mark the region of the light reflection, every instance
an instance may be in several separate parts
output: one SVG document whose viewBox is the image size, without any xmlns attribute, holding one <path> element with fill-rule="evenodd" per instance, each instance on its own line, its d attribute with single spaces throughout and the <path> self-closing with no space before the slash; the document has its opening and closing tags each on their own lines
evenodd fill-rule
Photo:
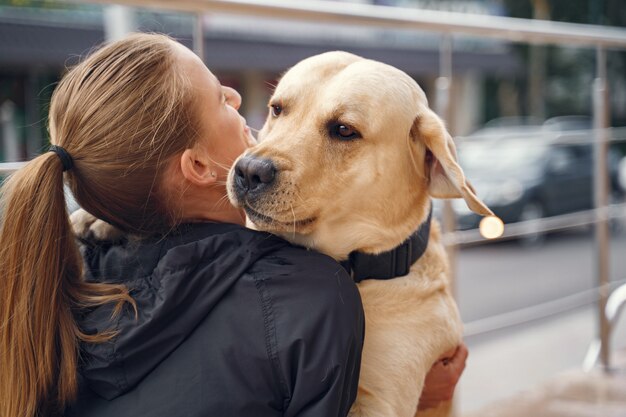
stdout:
<svg viewBox="0 0 626 417">
<path fill-rule="evenodd" d="M 496 216 L 488 216 L 483 218 L 480 222 L 479 227 L 480 233 L 484 238 L 489 239 L 493 239 L 498 238 L 503 235 L 504 229 L 504 224 L 501 219 Z"/>
</svg>

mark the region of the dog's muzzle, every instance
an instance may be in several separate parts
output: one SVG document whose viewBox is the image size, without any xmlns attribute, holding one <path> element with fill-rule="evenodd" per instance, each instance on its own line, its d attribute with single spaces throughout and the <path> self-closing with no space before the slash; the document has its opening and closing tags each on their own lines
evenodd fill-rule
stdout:
<svg viewBox="0 0 626 417">
<path fill-rule="evenodd" d="M 269 188 L 274 182 L 276 176 L 277 170 L 274 164 L 270 160 L 257 158 L 249 155 L 239 159 L 234 168 L 234 188 L 237 198 L 249 197 L 253 198 L 261 194 Z"/>
</svg>

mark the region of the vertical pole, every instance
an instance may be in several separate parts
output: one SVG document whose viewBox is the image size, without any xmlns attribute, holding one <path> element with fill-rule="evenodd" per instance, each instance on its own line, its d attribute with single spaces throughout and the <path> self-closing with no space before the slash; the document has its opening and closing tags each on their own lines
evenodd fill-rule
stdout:
<svg viewBox="0 0 626 417">
<path fill-rule="evenodd" d="M 204 62 L 204 13 L 197 13 L 195 17 L 194 25 L 193 30 L 193 49 L 197 56 Z"/>
<path fill-rule="evenodd" d="M 451 108 L 452 62 L 453 47 L 451 35 L 446 34 L 441 37 L 439 48 L 439 76 L 436 81 L 436 102 L 435 100 L 436 113 L 449 125 L 451 114 Z M 453 233 L 456 229 L 456 217 L 449 199 L 443 200 L 442 227 L 444 234 Z M 446 248 L 449 257 L 450 273 L 450 285 L 453 296 L 457 299 L 456 270 L 456 264 L 457 246 L 456 242 L 452 242 Z M 452 405 L 451 416 L 458 416 L 457 407 L 457 403 L 455 400 Z"/>
<path fill-rule="evenodd" d="M 242 72 L 241 82 L 242 80 L 241 88 L 245 93 L 241 107 L 239 110 L 244 116 L 249 126 L 256 129 L 260 129 L 267 118 L 266 109 L 269 95 L 265 86 L 265 77 L 262 72 L 254 70 L 248 70 Z"/>
<path fill-rule="evenodd" d="M 26 138 L 26 156 L 29 160 L 39 154 L 43 145 L 41 130 L 41 117 L 38 102 L 38 73 L 35 69 L 28 72 L 25 87 L 25 106 Z"/>
<path fill-rule="evenodd" d="M 121 39 L 129 33 L 137 30 L 137 24 L 135 17 L 134 10 L 129 7 L 118 5 L 109 5 L 104 8 L 103 21 L 105 33 L 105 37 L 107 41 L 113 41 Z"/>
<path fill-rule="evenodd" d="M 545 102 L 544 94 L 546 85 L 547 49 L 547 45 L 543 44 L 530 44 L 529 47 L 528 77 L 529 87 L 528 102 L 530 115 L 542 120 L 544 120 L 546 115 Z M 531 0 L 533 11 L 533 19 L 550 20 L 550 6 L 548 0 Z"/>
<path fill-rule="evenodd" d="M 436 96 L 435 105 L 437 114 L 445 121 L 449 123 L 451 112 L 450 103 L 452 76 L 452 39 L 450 35 L 444 35 L 441 39 L 439 49 L 439 76 L 436 81 Z M 443 203 L 442 224 L 444 234 L 454 232 L 456 228 L 456 218 L 450 200 L 445 199 Z M 447 248 L 451 270 L 451 288 L 454 295 L 456 287 L 455 277 L 456 261 L 456 243 L 452 243 Z"/>
<path fill-rule="evenodd" d="M 609 190 L 607 162 L 608 158 L 608 142 L 607 137 L 609 121 L 608 91 L 607 86 L 606 51 L 601 47 L 596 48 L 596 77 L 593 84 L 594 93 L 593 98 L 594 144 L 594 200 L 596 211 L 595 241 L 596 251 L 596 269 L 599 292 L 598 297 L 599 336 L 601 341 L 600 361 L 605 372 L 610 369 L 610 324 L 607 319 L 605 311 L 609 293 L 609 232 L 607 215 L 609 199 Z"/>
<path fill-rule="evenodd" d="M 11 100 L 5 100 L 0 106 L 0 123 L 1 133 L 0 137 L 2 138 L 1 150 L 5 162 L 13 162 L 23 160 L 20 149 L 20 143 L 18 133 L 16 119 L 17 107 Z"/>
</svg>

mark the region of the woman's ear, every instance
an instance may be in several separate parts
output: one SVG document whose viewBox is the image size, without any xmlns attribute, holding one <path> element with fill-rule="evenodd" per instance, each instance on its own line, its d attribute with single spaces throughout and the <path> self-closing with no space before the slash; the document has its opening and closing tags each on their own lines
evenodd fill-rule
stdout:
<svg viewBox="0 0 626 417">
<path fill-rule="evenodd" d="M 185 149 L 180 158 L 180 163 L 181 171 L 185 179 L 194 185 L 205 186 L 215 183 L 217 180 L 217 175 L 210 162 L 206 156 L 200 154 L 197 149 L 193 148 Z"/>
<path fill-rule="evenodd" d="M 461 168 L 457 162 L 455 144 L 447 131 L 442 120 L 429 108 L 425 108 L 423 112 L 415 119 L 411 131 L 412 140 L 419 140 L 426 146 L 425 169 L 429 182 L 429 194 L 435 198 L 463 198 L 470 209 L 476 213 L 484 216 L 493 215 L 492 211 L 477 197 L 471 184 L 467 181 Z"/>
</svg>

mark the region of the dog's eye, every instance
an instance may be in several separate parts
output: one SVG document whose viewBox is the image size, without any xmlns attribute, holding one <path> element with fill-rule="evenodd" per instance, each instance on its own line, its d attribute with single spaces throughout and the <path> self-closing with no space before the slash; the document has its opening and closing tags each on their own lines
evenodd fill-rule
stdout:
<svg viewBox="0 0 626 417">
<path fill-rule="evenodd" d="M 279 104 L 273 104 L 269 107 L 271 107 L 271 110 L 270 110 L 273 117 L 277 117 L 282 113 L 283 109 L 281 105 Z"/>
<path fill-rule="evenodd" d="M 360 133 L 350 126 L 345 124 L 339 123 L 335 123 L 330 125 L 329 133 L 333 137 L 343 140 L 349 140 L 356 139 L 361 137 Z"/>
</svg>

